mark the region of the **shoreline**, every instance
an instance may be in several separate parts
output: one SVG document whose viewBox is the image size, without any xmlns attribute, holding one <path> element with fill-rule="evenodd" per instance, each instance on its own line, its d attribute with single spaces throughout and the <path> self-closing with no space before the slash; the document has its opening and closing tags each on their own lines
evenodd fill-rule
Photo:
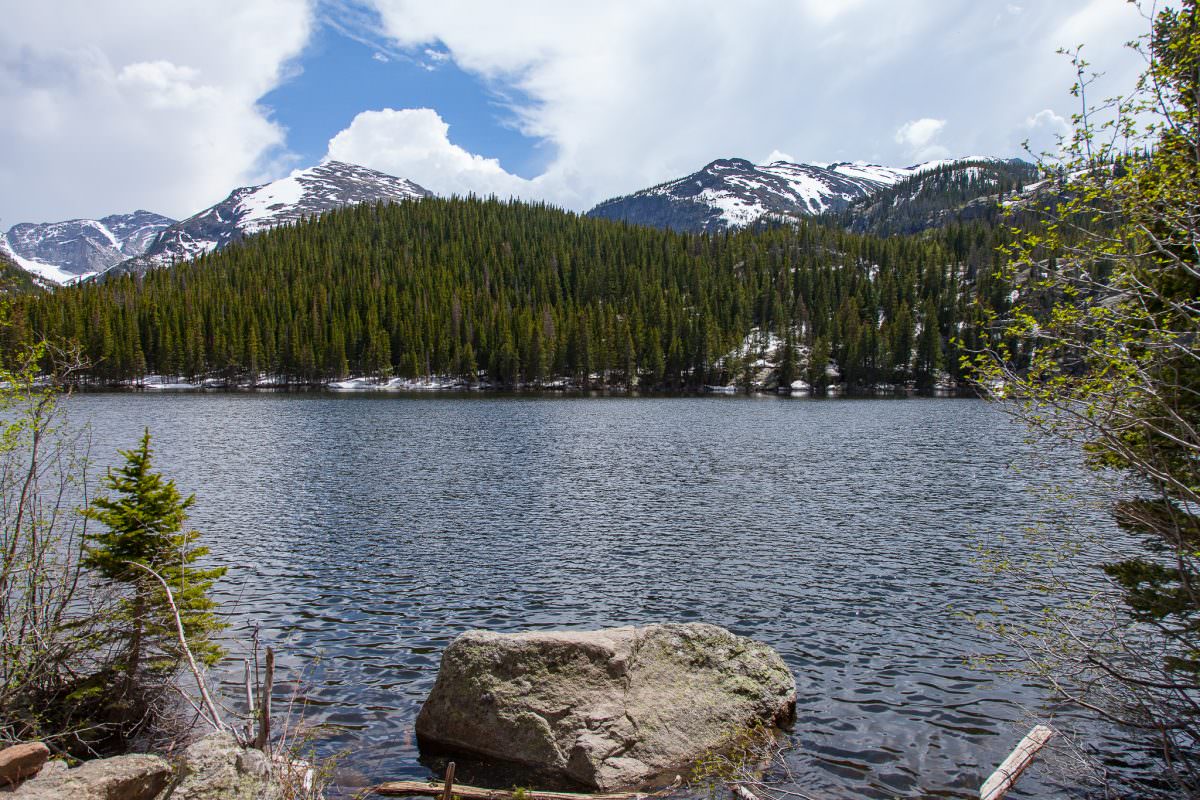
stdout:
<svg viewBox="0 0 1200 800">
<path fill-rule="evenodd" d="M 209 380 L 199 383 L 177 382 L 163 383 L 145 382 L 112 384 L 73 383 L 66 386 L 71 392 L 90 393 L 171 394 L 258 394 L 322 394 L 346 396 L 479 396 L 669 398 L 768 398 L 799 400 L 876 399 L 885 400 L 915 398 L 946 399 L 979 399 L 984 396 L 973 387 L 937 388 L 931 391 L 900 387 L 893 388 L 867 387 L 854 388 L 832 387 L 826 391 L 809 391 L 793 392 L 770 388 L 714 387 L 628 389 L 623 387 L 601 386 L 585 387 L 572 384 L 496 386 L 488 384 L 407 381 L 378 384 L 359 380 L 351 385 L 347 382 L 300 383 L 296 382 L 230 383 Z"/>
</svg>

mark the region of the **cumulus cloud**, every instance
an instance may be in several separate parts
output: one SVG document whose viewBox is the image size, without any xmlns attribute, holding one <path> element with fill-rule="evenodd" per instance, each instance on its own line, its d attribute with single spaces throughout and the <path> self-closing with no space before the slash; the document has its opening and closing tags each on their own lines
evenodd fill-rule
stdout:
<svg viewBox="0 0 1200 800">
<path fill-rule="evenodd" d="M 395 46 L 419 57 L 427 48 L 446 53 L 455 64 L 494 88 L 511 124 L 554 154 L 535 187 L 549 198 L 566 198 L 576 208 L 695 170 L 717 157 L 753 157 L 776 149 L 806 161 L 867 160 L 902 165 L 921 155 L 988 153 L 1019 156 L 1022 120 L 1042 108 L 1060 108 L 1069 102 L 1070 68 L 1053 53 L 1077 38 L 1069 24 L 1073 18 L 1088 32 L 1093 63 L 1102 64 L 1118 84 L 1138 71 L 1136 60 L 1120 60 L 1121 44 L 1145 27 L 1133 8 L 1108 0 L 1031 4 L 996 21 L 996 5 L 953 0 L 884 0 L 727 3 L 720 0 L 615 0 L 587 3 L 522 0 L 500 3 L 477 0 L 372 0 Z M 936 108 L 946 127 L 921 147 L 890 135 L 922 108 Z"/>
<path fill-rule="evenodd" d="M 219 199 L 235 186 L 288 173 L 286 134 L 259 103 L 283 79 L 310 36 L 316 14 L 329 28 L 371 47 L 375 56 L 435 68 L 452 63 L 493 90 L 498 120 L 531 138 L 546 156 L 544 173 L 529 181 L 456 146 L 436 111 L 364 109 L 335 140 L 332 150 L 444 190 L 544 198 L 576 209 L 695 170 L 714 158 L 772 153 L 803 161 L 867 160 L 898 165 L 911 163 L 915 153 L 1020 155 L 1027 121 L 1044 110 L 1069 116 L 1073 72 L 1054 50 L 1086 41 L 1089 60 L 1108 74 L 1096 97 L 1125 90 L 1142 65 L 1121 44 L 1146 28 L 1136 10 L 1115 0 L 1064 0 L 1059 3 L 1021 3 L 1021 13 L 1005 13 L 1005 4 L 953 0 L 748 0 L 734 4 L 720 0 L 612 0 L 564 3 L 553 0 L 254 0 L 63 0 L 7 4 L 0 36 L 0 187 L 0 217 L 8 224 L 145 207 L 181 217 Z M 918 146 L 920 127 L 894 134 L 929 109 L 946 124 Z"/>
<path fill-rule="evenodd" d="M 796 163 L 796 159 L 788 153 L 783 152 L 775 148 L 763 161 L 758 163 L 768 164 L 780 161 L 787 162 Z"/>
<path fill-rule="evenodd" d="M 122 0 L 119 4 L 80 0 L 63 0 L 52 7 L 42 3 L 8 3 L 0 33 L 0 103 L 5 117 L 0 124 L 0 216 L 4 228 L 16 223 L 98 215 L 143 208 L 181 217 L 219 199 L 233 187 L 263 178 L 285 143 L 285 133 L 257 102 L 284 78 L 288 61 L 299 53 L 310 35 L 311 9 L 306 0 L 183 0 L 166 4 L 155 0 Z"/>
<path fill-rule="evenodd" d="M 1028 145 L 1031 152 L 1039 155 L 1045 153 L 1053 156 L 1061 153 L 1061 146 L 1070 136 L 1072 129 L 1070 122 L 1063 116 L 1050 109 L 1044 109 L 1026 119 L 1024 127 L 1026 128 Z"/>
<path fill-rule="evenodd" d="M 446 195 L 471 193 L 504 197 L 534 195 L 536 191 L 532 182 L 506 172 L 497 161 L 472 154 L 450 141 L 448 125 L 433 108 L 367 110 L 358 114 L 347 128 L 338 133 L 329 143 L 327 158 L 358 164 L 410 179 L 437 194 Z"/>
<path fill-rule="evenodd" d="M 907 154 L 916 162 L 949 157 L 951 154 L 948 148 L 936 141 L 946 125 L 946 119 L 922 118 L 904 123 L 895 133 L 894 138 L 897 143 L 905 146 Z"/>
</svg>

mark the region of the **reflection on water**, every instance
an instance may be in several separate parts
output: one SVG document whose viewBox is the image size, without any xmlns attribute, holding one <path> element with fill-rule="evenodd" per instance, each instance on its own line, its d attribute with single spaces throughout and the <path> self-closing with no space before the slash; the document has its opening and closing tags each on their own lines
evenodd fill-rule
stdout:
<svg viewBox="0 0 1200 800">
<path fill-rule="evenodd" d="M 218 598 L 239 636 L 256 622 L 290 669 L 308 668 L 310 713 L 342 728 L 328 749 L 354 748 L 343 762 L 345 784 L 425 775 L 411 732 L 416 713 L 435 676 L 440 650 L 459 632 L 476 627 L 500 631 L 703 620 L 770 643 L 796 673 L 799 701 L 791 763 L 799 788 L 816 797 L 970 797 L 1027 728 L 1026 710 L 1043 711 L 1040 691 L 966 666 L 968 654 L 995 647 L 955 612 L 992 606 L 975 582 L 974 547 L 1056 513 L 1031 485 L 1071 477 L 1075 464 L 1029 465 L 1019 430 L 982 402 L 966 400 L 818 401 L 731 398 L 607 399 L 212 394 L 164 396 L 97 394 L 72 398 L 72 414 L 94 424 L 93 455 L 105 464 L 150 426 L 161 468 L 199 498 L 191 517 L 219 563 L 230 565 Z M 1020 788 L 1028 797 L 1052 791 L 1036 770 Z M 1029 599 L 1016 593 L 1005 599 L 1019 607 Z"/>
</svg>

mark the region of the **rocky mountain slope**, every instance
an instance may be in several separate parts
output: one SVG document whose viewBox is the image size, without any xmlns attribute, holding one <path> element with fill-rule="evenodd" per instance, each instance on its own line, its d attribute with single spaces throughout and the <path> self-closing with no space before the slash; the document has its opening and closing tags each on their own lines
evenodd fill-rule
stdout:
<svg viewBox="0 0 1200 800">
<path fill-rule="evenodd" d="M 687 231 L 712 231 L 751 225 L 761 221 L 783 220 L 841 212 L 854 203 L 869 199 L 907 179 L 960 161 L 973 163 L 999 160 L 976 158 L 953 161 L 941 160 L 900 168 L 863 163 L 799 164 L 781 161 L 760 165 L 736 158 L 715 160 L 696 173 L 621 197 L 604 201 L 587 213 L 591 216 L 627 221 L 636 224 Z"/>
<path fill-rule="evenodd" d="M 189 260 L 205 253 L 220 249 L 247 236 L 343 206 L 375 201 L 400 201 L 430 196 L 431 192 L 410 181 L 356 165 L 332 160 L 264 185 L 237 188 L 221 202 L 162 230 L 144 254 L 116 265 L 115 272 L 139 271 Z"/>
<path fill-rule="evenodd" d="M 11 256 L 16 263 L 42 281 L 54 284 L 64 284 L 101 272 L 122 261 L 144 253 L 160 232 L 172 224 L 175 220 L 147 211 L 140 210 L 127 214 L 116 214 L 97 219 L 78 219 L 49 223 L 19 223 L 0 235 L 0 250 Z"/>
</svg>

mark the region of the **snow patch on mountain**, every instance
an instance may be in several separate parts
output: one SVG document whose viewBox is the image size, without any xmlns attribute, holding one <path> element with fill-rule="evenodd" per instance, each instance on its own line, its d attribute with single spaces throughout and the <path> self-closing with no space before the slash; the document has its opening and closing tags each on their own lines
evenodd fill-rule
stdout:
<svg viewBox="0 0 1200 800">
<path fill-rule="evenodd" d="M 250 234 L 273 226 L 277 214 L 291 206 L 296 206 L 303 200 L 306 188 L 299 175 L 282 179 L 266 185 L 244 197 L 237 208 L 240 215 L 240 225 L 245 233 Z"/>
<path fill-rule="evenodd" d="M 761 203 L 736 196 L 729 193 L 710 189 L 706 189 L 697 196 L 699 200 L 719 210 L 722 219 L 731 225 L 740 227 L 750 224 L 768 214 L 768 209 Z"/>
</svg>

